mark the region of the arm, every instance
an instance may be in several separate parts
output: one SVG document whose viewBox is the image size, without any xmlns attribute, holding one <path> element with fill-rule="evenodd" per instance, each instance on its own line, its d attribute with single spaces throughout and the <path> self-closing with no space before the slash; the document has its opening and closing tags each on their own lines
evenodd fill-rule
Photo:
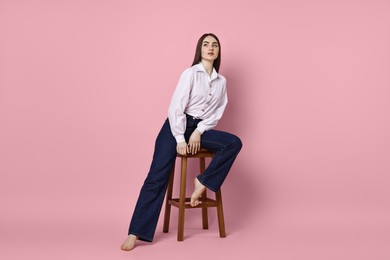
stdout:
<svg viewBox="0 0 390 260">
<path fill-rule="evenodd" d="M 184 135 L 186 127 L 186 115 L 183 113 L 188 103 L 191 89 L 192 81 L 192 71 L 188 69 L 181 74 L 179 81 L 172 97 L 170 105 L 168 111 L 168 117 L 172 133 L 177 143 L 177 152 L 180 154 L 185 154 L 186 149 L 187 145 L 185 141 Z"/>
<path fill-rule="evenodd" d="M 216 126 L 218 122 L 221 118 L 223 114 L 225 109 L 228 102 L 228 101 L 226 90 L 226 88 L 223 94 L 222 99 L 219 106 L 217 107 L 212 115 L 206 119 L 205 119 L 198 124 L 197 129 L 200 133 L 201 134 L 202 134 L 206 131 L 212 129 Z"/>
<path fill-rule="evenodd" d="M 200 149 L 201 148 L 200 146 L 201 136 L 204 132 L 205 131 L 209 130 L 215 127 L 222 116 L 228 102 L 227 97 L 226 91 L 224 91 L 220 105 L 216 108 L 212 116 L 198 123 L 197 129 L 192 133 L 189 139 L 189 142 L 187 152 L 192 154 L 196 154 Z"/>
</svg>

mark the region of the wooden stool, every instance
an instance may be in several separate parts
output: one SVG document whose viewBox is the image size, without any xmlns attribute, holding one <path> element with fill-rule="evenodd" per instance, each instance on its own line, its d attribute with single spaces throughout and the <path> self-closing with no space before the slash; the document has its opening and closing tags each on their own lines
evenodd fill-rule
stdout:
<svg viewBox="0 0 390 260">
<path fill-rule="evenodd" d="M 164 233 L 168 233 L 169 227 L 171 205 L 179 208 L 178 228 L 177 241 L 183 241 L 184 237 L 184 223 L 185 209 L 202 208 L 202 217 L 203 229 L 208 229 L 208 215 L 207 208 L 212 207 L 216 207 L 218 216 L 219 230 L 220 237 L 226 237 L 224 219 L 223 211 L 221 190 L 215 191 L 215 200 L 207 197 L 207 191 L 204 192 L 199 200 L 201 203 L 195 207 L 190 206 L 190 198 L 186 196 L 187 158 L 199 158 L 200 164 L 200 171 L 202 174 L 205 170 L 205 158 L 209 157 L 209 158 L 213 157 L 214 153 L 206 149 L 202 149 L 195 155 L 188 154 L 184 156 L 179 154 L 176 156 L 181 158 L 181 167 L 180 190 L 180 194 L 179 198 L 172 198 L 172 194 L 174 179 L 175 163 L 172 169 L 168 186 L 165 205 L 165 211 L 163 231 Z"/>
</svg>

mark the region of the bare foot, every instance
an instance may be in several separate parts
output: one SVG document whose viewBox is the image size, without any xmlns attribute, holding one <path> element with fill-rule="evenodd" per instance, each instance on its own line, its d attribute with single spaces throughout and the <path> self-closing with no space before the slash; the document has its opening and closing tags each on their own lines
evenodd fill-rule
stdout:
<svg viewBox="0 0 390 260">
<path fill-rule="evenodd" d="M 137 236 L 130 234 L 126 240 L 121 246 L 121 250 L 126 251 L 130 251 L 135 248 L 135 243 L 138 238 Z"/>
<path fill-rule="evenodd" d="M 190 205 L 193 207 L 198 206 L 200 203 L 200 201 L 198 200 L 201 195 L 206 189 L 206 188 L 203 184 L 202 185 L 196 177 L 194 183 L 195 183 L 195 187 L 194 191 L 191 196 Z"/>
</svg>

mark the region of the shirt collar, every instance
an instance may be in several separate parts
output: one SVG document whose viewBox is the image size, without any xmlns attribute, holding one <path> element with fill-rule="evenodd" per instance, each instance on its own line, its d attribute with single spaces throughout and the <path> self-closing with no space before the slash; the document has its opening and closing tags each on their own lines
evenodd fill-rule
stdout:
<svg viewBox="0 0 390 260">
<path fill-rule="evenodd" d="M 197 72 L 198 71 L 203 72 L 207 74 L 208 76 L 208 74 L 203 65 L 200 61 L 198 64 L 194 65 L 194 66 Z M 215 69 L 213 66 L 213 71 L 210 77 L 211 79 L 212 80 L 213 80 L 220 76 L 219 75 Z"/>
</svg>

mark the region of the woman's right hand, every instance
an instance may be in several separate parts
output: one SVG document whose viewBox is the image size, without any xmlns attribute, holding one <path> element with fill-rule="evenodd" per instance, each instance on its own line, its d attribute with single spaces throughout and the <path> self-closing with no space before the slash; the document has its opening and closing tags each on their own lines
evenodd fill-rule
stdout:
<svg viewBox="0 0 390 260">
<path fill-rule="evenodd" d="M 178 154 L 182 155 L 186 155 L 187 149 L 187 144 L 184 140 L 183 142 L 181 142 L 177 144 L 177 148 L 176 149 Z"/>
</svg>

